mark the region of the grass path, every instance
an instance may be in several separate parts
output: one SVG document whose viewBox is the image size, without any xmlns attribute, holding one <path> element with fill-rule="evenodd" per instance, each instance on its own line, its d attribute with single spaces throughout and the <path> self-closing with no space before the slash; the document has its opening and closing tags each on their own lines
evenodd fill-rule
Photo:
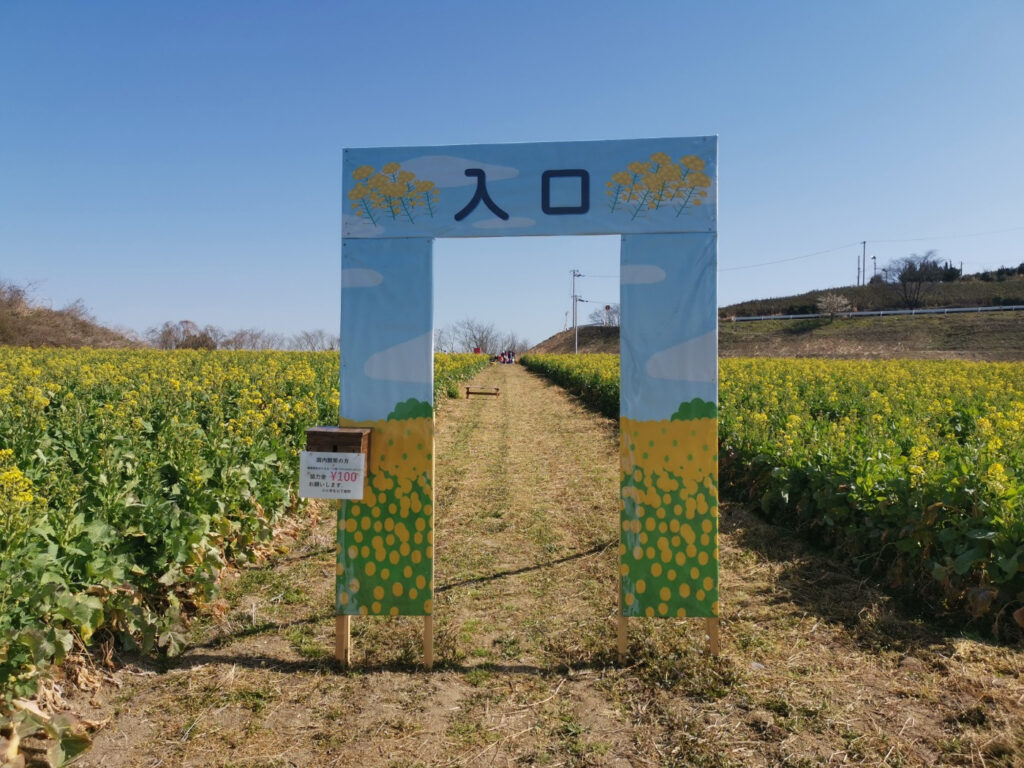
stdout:
<svg viewBox="0 0 1024 768">
<path fill-rule="evenodd" d="M 342 672 L 333 664 L 333 521 L 322 519 L 273 565 L 243 570 L 230 588 L 221 615 L 196 623 L 189 649 L 164 670 L 127 666 L 115 674 L 121 687 L 105 687 L 75 704 L 86 717 L 112 717 L 81 766 L 612 766 L 1021 765 L 1024 752 L 1024 653 L 957 636 L 903 612 L 870 584 L 738 508 L 726 505 L 722 514 L 723 657 L 705 658 L 699 622 L 631 621 L 631 663 L 621 670 L 613 664 L 618 507 L 617 433 L 612 423 L 583 409 L 564 393 L 515 366 L 491 366 L 474 383 L 501 387 L 502 397 L 448 401 L 437 421 L 435 671 L 419 669 L 421 618 L 354 620 L 354 669 Z"/>
</svg>

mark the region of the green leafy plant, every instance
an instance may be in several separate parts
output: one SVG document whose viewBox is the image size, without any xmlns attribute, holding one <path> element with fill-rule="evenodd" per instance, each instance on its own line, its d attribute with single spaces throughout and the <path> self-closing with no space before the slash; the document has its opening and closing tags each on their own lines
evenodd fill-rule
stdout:
<svg viewBox="0 0 1024 768">
<path fill-rule="evenodd" d="M 175 655 L 184 643 L 184 617 L 217 597 L 227 565 L 254 560 L 267 551 L 278 521 L 301 507 L 296 494 L 299 455 L 309 425 L 338 423 L 338 359 L 336 353 L 224 352 L 129 350 L 110 351 L 2 348 L 0 352 L 0 727 L 13 733 L 39 725 L 13 703 L 35 696 L 39 678 L 51 664 L 60 664 L 77 641 L 86 644 L 100 630 L 141 651 Z M 438 356 L 434 364 L 443 387 L 480 369 L 479 356 Z M 77 742 L 61 737 L 65 757 Z M 56 719 L 41 729 L 64 732 Z"/>
</svg>

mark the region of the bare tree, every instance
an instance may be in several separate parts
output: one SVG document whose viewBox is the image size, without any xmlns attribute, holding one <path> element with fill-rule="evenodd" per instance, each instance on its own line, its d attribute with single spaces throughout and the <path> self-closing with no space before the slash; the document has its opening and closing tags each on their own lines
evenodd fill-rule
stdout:
<svg viewBox="0 0 1024 768">
<path fill-rule="evenodd" d="M 445 326 L 434 330 L 434 346 L 435 352 L 442 353 L 453 353 L 457 351 L 458 342 L 452 326 Z"/>
<path fill-rule="evenodd" d="M 621 321 L 620 305 L 617 303 L 612 303 L 591 312 L 588 318 L 591 323 L 595 325 L 618 327 Z"/>
<path fill-rule="evenodd" d="M 201 328 L 195 323 L 189 320 L 182 320 L 175 323 L 168 321 L 161 326 L 149 329 L 146 333 L 147 340 L 154 346 L 160 349 L 217 349 L 224 336 L 223 332 L 217 327 L 208 325 Z"/>
<path fill-rule="evenodd" d="M 936 251 L 932 250 L 922 255 L 915 254 L 892 261 L 882 272 L 883 278 L 906 308 L 913 309 L 922 305 L 924 296 L 932 286 L 943 280 L 945 269 L 936 259 Z"/>
<path fill-rule="evenodd" d="M 10 283 L 4 282 L 0 282 L 0 305 L 6 310 L 14 314 L 26 314 L 30 307 L 26 289 Z"/>
<path fill-rule="evenodd" d="M 453 332 L 459 349 L 464 352 L 471 352 L 477 349 L 486 354 L 494 354 L 501 351 L 499 343 L 500 335 L 493 323 L 485 323 L 471 318 L 467 318 L 456 322 L 453 326 Z"/>
<path fill-rule="evenodd" d="M 285 348 L 285 339 L 280 335 L 255 328 L 236 330 L 222 339 L 221 348 L 232 350 L 268 350 Z"/>
<path fill-rule="evenodd" d="M 519 337 L 515 332 L 511 332 L 501 337 L 498 352 L 511 351 L 518 357 L 528 350 L 531 345 L 526 339 Z"/>
<path fill-rule="evenodd" d="M 77 299 L 61 309 L 62 312 L 76 319 L 91 323 L 96 323 L 97 319 L 88 309 L 81 299 Z"/>
<path fill-rule="evenodd" d="M 313 331 L 304 331 L 299 333 L 292 337 L 290 346 L 295 349 L 306 351 L 322 351 L 337 350 L 339 347 L 339 337 L 320 329 Z"/>
</svg>

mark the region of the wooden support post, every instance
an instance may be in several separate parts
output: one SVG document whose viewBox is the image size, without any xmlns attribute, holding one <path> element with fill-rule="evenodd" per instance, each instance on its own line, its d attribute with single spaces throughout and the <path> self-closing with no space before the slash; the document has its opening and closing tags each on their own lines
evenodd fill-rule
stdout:
<svg viewBox="0 0 1024 768">
<path fill-rule="evenodd" d="M 709 641 L 709 650 L 711 655 L 717 657 L 720 653 L 720 617 L 709 617 L 705 619 L 705 626 Z"/>
<path fill-rule="evenodd" d="M 433 624 L 431 615 L 426 615 L 424 618 L 423 643 L 424 666 L 428 670 L 432 669 L 433 659 Z"/>
<path fill-rule="evenodd" d="M 306 429 L 306 450 L 319 453 L 360 453 L 365 457 L 369 456 L 371 428 L 334 427 L 330 426 L 317 426 Z M 335 615 L 335 659 L 347 668 L 351 662 L 351 617 L 347 615 Z M 341 565 L 340 552 L 335 562 Z M 339 525 L 342 513 L 339 509 Z"/>
<path fill-rule="evenodd" d="M 336 615 L 336 639 L 335 658 L 347 668 L 351 662 L 351 617 L 347 615 Z"/>
<path fill-rule="evenodd" d="M 624 664 L 628 645 L 627 626 L 627 620 L 623 612 L 622 591 L 622 580 L 620 576 L 617 582 L 617 600 L 619 611 L 617 618 L 617 658 L 619 666 Z"/>
</svg>

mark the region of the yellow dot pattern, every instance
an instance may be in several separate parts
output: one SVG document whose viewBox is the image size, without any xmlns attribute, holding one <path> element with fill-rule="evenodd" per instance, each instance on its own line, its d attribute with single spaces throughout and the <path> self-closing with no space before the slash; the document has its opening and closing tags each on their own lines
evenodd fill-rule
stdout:
<svg viewBox="0 0 1024 768">
<path fill-rule="evenodd" d="M 621 526 L 620 565 L 623 614 L 629 616 L 682 617 L 718 616 L 718 513 L 717 420 L 708 418 L 677 421 L 638 421 L 624 418 L 620 420 L 621 448 Z"/>
<path fill-rule="evenodd" d="M 343 502 L 339 511 L 337 528 L 336 613 L 340 615 L 426 615 L 432 612 L 433 582 L 433 503 L 432 486 L 433 464 L 433 420 L 425 418 L 403 420 L 363 422 L 344 422 L 343 426 L 370 427 L 372 431 L 363 500 Z"/>
</svg>

